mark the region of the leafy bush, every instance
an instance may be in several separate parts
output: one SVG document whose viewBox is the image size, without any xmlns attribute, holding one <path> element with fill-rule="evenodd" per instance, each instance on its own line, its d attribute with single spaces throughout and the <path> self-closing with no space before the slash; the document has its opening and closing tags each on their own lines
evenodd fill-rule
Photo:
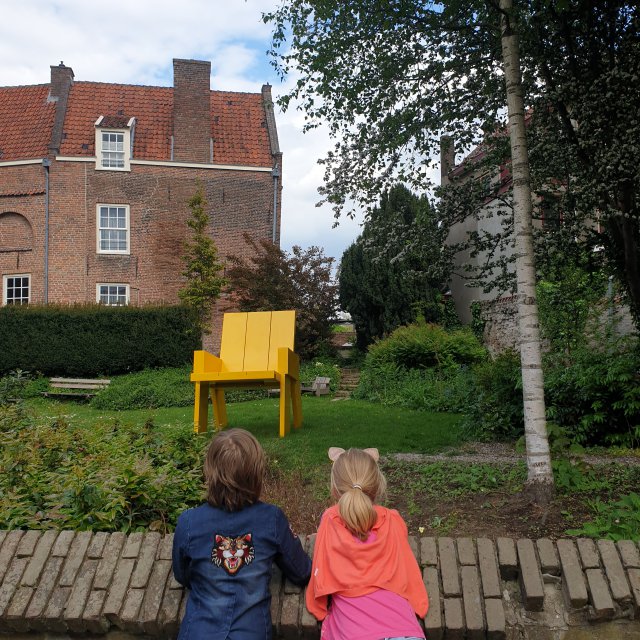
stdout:
<svg viewBox="0 0 640 640">
<path fill-rule="evenodd" d="M 470 435 L 479 439 L 509 439 L 518 437 L 523 431 L 524 426 L 521 371 L 519 354 L 510 350 L 473 367 L 473 382 L 472 401 L 469 405 L 465 426 Z"/>
<path fill-rule="evenodd" d="M 184 367 L 147 370 L 113 378 L 109 387 L 99 392 L 91 402 L 93 408 L 113 410 L 146 409 L 181 406 L 192 406 L 194 402 L 194 385 L 190 380 L 191 366 Z M 225 399 L 229 402 L 237 402 L 266 397 L 266 390 L 261 389 L 253 390 L 225 390 Z"/>
<path fill-rule="evenodd" d="M 571 359 L 549 356 L 546 362 L 545 392 L 548 408 L 548 417 L 567 430 L 570 440 L 585 445 L 614 445 L 636 447 L 640 444 L 640 348 L 636 339 L 625 338 L 612 341 L 604 340 L 598 344 L 584 345 L 573 349 Z"/>
<path fill-rule="evenodd" d="M 37 422 L 27 417 L 3 420 L 0 410 L 0 529 L 29 528 L 47 528 L 106 531 L 171 530 L 180 512 L 186 508 L 200 503 L 203 495 L 202 468 L 203 447 L 207 442 L 189 430 L 159 431 L 149 420 L 142 428 L 125 426 L 115 422 L 96 424 L 90 429 L 74 427 L 61 420 Z"/>
<path fill-rule="evenodd" d="M 193 330 L 194 322 L 193 312 L 182 306 L 154 307 L 112 307 L 100 305 L 50 305 L 42 307 L 33 305 L 11 305 L 0 308 L 0 373 L 19 368 L 39 371 L 45 375 L 62 375 L 88 377 L 142 370 L 146 367 L 178 366 L 190 361 L 194 349 L 199 348 L 200 336 Z"/>
<path fill-rule="evenodd" d="M 113 378 L 109 387 L 99 392 L 91 401 L 91 405 L 98 409 L 122 410 L 194 405 L 194 389 L 190 379 L 191 367 L 184 367 L 147 370 Z"/>
<path fill-rule="evenodd" d="M 5 405 L 23 397 L 24 391 L 28 384 L 30 379 L 28 373 L 19 369 L 18 370 L 12 371 L 7 375 L 0 378 L 0 405 Z"/>
<path fill-rule="evenodd" d="M 388 337 L 373 344 L 369 349 L 365 365 L 373 367 L 389 362 L 399 368 L 408 369 L 421 369 L 433 367 L 447 367 L 456 365 L 471 364 L 483 360 L 486 356 L 486 352 L 477 339 L 469 330 L 464 329 L 448 332 L 440 326 L 422 322 L 401 327 L 392 332 Z"/>
<path fill-rule="evenodd" d="M 400 406 L 411 409 L 435 412 L 465 412 L 468 408 L 471 396 L 472 382 L 470 370 L 466 367 L 451 367 L 444 369 L 412 369 L 408 370 L 397 367 L 391 363 L 383 363 L 376 366 L 369 366 L 362 372 L 358 388 L 353 397 L 387 405 Z"/>
<path fill-rule="evenodd" d="M 567 535 L 580 536 L 586 536 L 596 538 L 608 538 L 615 541 L 622 540 L 633 540 L 640 541 L 640 495 L 633 492 L 614 502 L 604 502 L 597 498 L 590 504 L 596 516 L 593 521 L 587 522 L 580 528 L 566 531 Z"/>
</svg>

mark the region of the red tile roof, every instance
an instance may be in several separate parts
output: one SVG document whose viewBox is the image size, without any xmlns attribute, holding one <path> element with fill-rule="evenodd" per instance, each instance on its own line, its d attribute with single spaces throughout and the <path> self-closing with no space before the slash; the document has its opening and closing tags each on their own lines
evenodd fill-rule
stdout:
<svg viewBox="0 0 640 640">
<path fill-rule="evenodd" d="M 71 87 L 63 129 L 63 138 L 60 150 L 61 156 L 95 156 L 95 122 L 102 115 L 106 117 L 119 116 L 128 119 L 136 117 L 133 158 L 137 159 L 152 160 L 170 160 L 172 126 L 173 88 L 86 82 L 75 82 Z"/>
<path fill-rule="evenodd" d="M 213 151 L 214 162 L 222 164 L 242 164 L 250 166 L 272 166 L 273 161 L 271 155 L 265 114 L 261 94 L 211 91 L 211 100 Z"/>
<path fill-rule="evenodd" d="M 95 156 L 94 124 L 100 115 L 104 115 L 106 119 L 116 115 L 125 120 L 136 117 L 133 159 L 170 161 L 171 154 L 173 88 L 78 82 L 72 85 L 63 132 L 63 139 L 60 154 L 70 156 Z M 214 139 L 214 164 L 224 164 L 269 167 L 272 163 L 261 94 L 211 91 L 211 135 Z"/>
<path fill-rule="evenodd" d="M 49 91 L 49 85 L 35 85 L 31 86 L 4 87 L 0 88 L 0 162 L 7 161 L 42 158 L 47 155 L 55 113 L 55 102 L 46 102 Z"/>
<path fill-rule="evenodd" d="M 173 88 L 89 82 L 74 82 L 71 87 L 64 124 L 60 156 L 95 156 L 95 123 L 100 115 L 112 126 L 135 117 L 136 121 L 135 129 L 133 159 L 144 160 L 170 161 L 171 155 Z M 218 164 L 269 167 L 273 164 L 266 124 L 266 118 L 261 94 L 211 91 L 211 135 L 213 139 L 213 163 Z M 46 103 L 49 85 L 0 88 L 0 148 L 3 152 L 0 161 L 37 158 L 46 156 L 54 116 L 55 103 Z"/>
</svg>

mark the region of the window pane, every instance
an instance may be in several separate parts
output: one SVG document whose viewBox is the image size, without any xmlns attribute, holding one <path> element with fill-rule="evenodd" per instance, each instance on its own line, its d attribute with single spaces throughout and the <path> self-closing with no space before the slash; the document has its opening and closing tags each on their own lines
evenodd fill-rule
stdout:
<svg viewBox="0 0 640 640">
<path fill-rule="evenodd" d="M 127 304 L 127 285 L 122 285 L 115 284 L 111 285 L 99 285 L 99 299 L 100 303 L 112 306 L 122 306 Z"/>
<path fill-rule="evenodd" d="M 6 304 L 28 304 L 29 300 L 29 276 L 11 276 L 6 278 Z"/>
</svg>

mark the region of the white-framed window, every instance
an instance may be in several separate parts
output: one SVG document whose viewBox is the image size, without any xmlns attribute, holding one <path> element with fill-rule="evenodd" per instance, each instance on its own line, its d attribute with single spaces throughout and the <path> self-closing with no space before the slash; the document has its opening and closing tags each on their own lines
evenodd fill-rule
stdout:
<svg viewBox="0 0 640 640">
<path fill-rule="evenodd" d="M 110 306 L 123 306 L 129 303 L 129 284 L 99 283 L 96 286 L 96 298 L 98 303 Z"/>
<path fill-rule="evenodd" d="M 101 133 L 101 168 L 124 169 L 125 165 L 124 136 L 124 132 L 112 131 L 103 131 Z"/>
<path fill-rule="evenodd" d="M 2 301 L 4 305 L 17 304 L 28 304 L 30 301 L 30 274 L 13 274 L 3 276 L 3 294 Z"/>
<path fill-rule="evenodd" d="M 130 241 L 130 213 L 128 205 L 116 204 L 97 204 L 97 252 L 103 254 L 129 254 L 130 250 L 129 239 Z"/>
<path fill-rule="evenodd" d="M 96 169 L 100 170 L 121 171 L 130 171 L 130 162 L 132 154 L 132 134 L 135 124 L 135 118 L 131 118 L 128 122 L 122 122 L 121 128 L 116 128 L 101 126 L 108 122 L 102 115 L 95 124 Z"/>
</svg>

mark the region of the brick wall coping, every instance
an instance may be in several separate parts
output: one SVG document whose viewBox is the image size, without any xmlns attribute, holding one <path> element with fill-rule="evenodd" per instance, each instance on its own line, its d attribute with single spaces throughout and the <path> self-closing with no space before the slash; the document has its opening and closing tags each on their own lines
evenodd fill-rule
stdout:
<svg viewBox="0 0 640 640">
<path fill-rule="evenodd" d="M 455 639 L 583 638 L 584 629 L 595 626 L 608 638 L 640 638 L 640 546 L 636 542 L 582 539 L 572 540 L 489 538 L 409 537 L 409 541 L 423 572 L 432 605 L 424 621 L 428 640 Z M 175 638 L 188 594 L 174 579 L 171 570 L 172 533 L 164 536 L 155 532 L 126 534 L 64 531 L 0 531 L 0 637 L 13 639 L 37 632 L 44 634 L 29 638 L 67 638 L 67 634 L 104 635 L 113 640 L 138 637 Z M 275 567 L 271 585 L 274 636 L 280 639 L 319 638 L 319 626 L 304 606 L 303 590 L 288 582 Z M 300 537 L 311 556 L 316 534 Z"/>
</svg>

